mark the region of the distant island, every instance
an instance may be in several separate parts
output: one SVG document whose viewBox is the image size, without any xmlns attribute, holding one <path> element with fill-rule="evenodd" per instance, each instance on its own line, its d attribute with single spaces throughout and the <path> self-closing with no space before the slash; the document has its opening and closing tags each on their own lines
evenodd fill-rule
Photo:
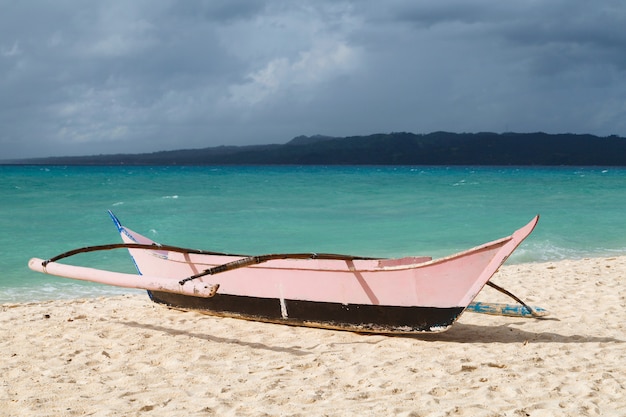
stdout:
<svg viewBox="0 0 626 417">
<path fill-rule="evenodd" d="M 225 146 L 135 154 L 121 154 L 21 159 L 10 163 L 49 165 L 434 165 L 561 166 L 626 166 L 626 138 L 615 136 L 601 137 L 585 134 L 509 133 L 462 133 L 436 132 L 425 134 L 401 132 L 347 137 L 311 136 L 299 136 L 284 144 L 237 146 Z"/>
</svg>

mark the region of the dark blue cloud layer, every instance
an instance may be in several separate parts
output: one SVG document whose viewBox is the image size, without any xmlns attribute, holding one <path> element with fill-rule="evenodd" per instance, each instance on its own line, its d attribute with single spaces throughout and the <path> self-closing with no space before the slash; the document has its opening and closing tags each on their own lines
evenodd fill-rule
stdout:
<svg viewBox="0 0 626 417">
<path fill-rule="evenodd" d="M 439 2 L 435 1 L 319 1 L 148 1 L 95 3 L 68 0 L 44 3 L 0 1 L 0 139 L 1 159 L 42 156 L 124 152 L 139 152 L 229 144 L 282 143 L 300 134 L 353 135 L 397 131 L 427 132 L 442 130 L 462 132 L 483 131 L 544 131 L 626 136 L 626 31 L 626 6 L 618 0 L 503 3 L 493 0 Z"/>
</svg>

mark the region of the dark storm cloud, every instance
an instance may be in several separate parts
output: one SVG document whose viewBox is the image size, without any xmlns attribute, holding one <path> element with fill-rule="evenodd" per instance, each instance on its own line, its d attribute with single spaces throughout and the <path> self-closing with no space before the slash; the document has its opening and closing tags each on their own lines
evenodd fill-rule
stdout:
<svg viewBox="0 0 626 417">
<path fill-rule="evenodd" d="M 279 143 L 301 134 L 351 135 L 395 131 L 536 131 L 626 135 L 626 31 L 626 7 L 619 1 L 548 1 L 503 2 L 494 0 L 460 1 L 355 1 L 134 1 L 86 2 L 66 0 L 53 2 L 0 1 L 0 73 L 0 159 L 47 155 L 150 151 L 234 144 Z"/>
</svg>

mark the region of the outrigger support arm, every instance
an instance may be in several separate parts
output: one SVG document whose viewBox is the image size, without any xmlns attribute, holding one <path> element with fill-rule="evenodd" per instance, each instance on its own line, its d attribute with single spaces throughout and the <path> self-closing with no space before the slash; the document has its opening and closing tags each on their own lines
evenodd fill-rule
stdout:
<svg viewBox="0 0 626 417">
<path fill-rule="evenodd" d="M 487 281 L 487 285 L 508 296 L 516 301 L 520 304 L 527 309 L 531 316 L 535 318 L 543 317 L 546 314 L 541 314 L 534 311 L 534 309 L 529 306 L 523 301 L 512 293 L 505 289 L 490 281 Z"/>
<path fill-rule="evenodd" d="M 265 262 L 274 259 L 326 259 L 349 260 L 371 260 L 376 258 L 336 254 L 316 253 L 296 253 L 274 254 L 255 256 L 244 255 L 193 249 L 167 245 L 153 244 L 127 243 L 116 243 L 103 245 L 89 246 L 75 249 L 63 253 L 44 261 L 44 266 L 50 263 L 72 256 L 83 253 L 124 248 L 129 249 L 134 249 L 168 251 L 180 253 L 198 254 L 243 257 L 243 259 L 208 269 L 209 273 L 203 273 L 197 277 L 223 272 L 239 267 L 243 267 L 257 263 Z M 258 262 L 251 262 L 245 265 L 237 266 L 239 261 L 245 261 L 249 262 L 248 259 L 258 259 Z M 223 268 L 231 264 L 236 264 L 231 267 L 224 269 Z"/>
<path fill-rule="evenodd" d="M 166 245 L 154 244 L 126 243 L 116 243 L 112 244 L 90 246 L 74 249 L 63 253 L 44 261 L 44 266 L 52 262 L 82 253 L 124 248 L 129 249 L 160 250 L 183 253 L 217 255 L 232 256 L 246 256 L 244 255 L 238 255 L 201 250 L 192 249 Z"/>
<path fill-rule="evenodd" d="M 334 259 L 343 260 L 366 259 L 372 259 L 368 258 L 355 257 L 347 255 L 315 254 L 317 253 L 293 253 L 291 254 L 271 254 L 256 256 L 251 256 L 213 267 L 179 281 L 179 285 L 183 285 L 187 282 L 204 276 L 216 274 L 265 262 L 278 259 Z"/>
</svg>

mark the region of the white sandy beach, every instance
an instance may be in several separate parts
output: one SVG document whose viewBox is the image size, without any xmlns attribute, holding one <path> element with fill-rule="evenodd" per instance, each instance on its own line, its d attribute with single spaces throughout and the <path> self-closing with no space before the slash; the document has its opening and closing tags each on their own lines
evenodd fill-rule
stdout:
<svg viewBox="0 0 626 417">
<path fill-rule="evenodd" d="M 212 317 L 193 312 L 182 312 L 154 304 L 144 295 L 0 305 L 0 416 L 14 416 L 446 416 L 626 416 L 626 257 L 505 266 L 492 279 L 528 302 L 552 312 L 548 320 L 524 319 L 466 313 L 448 332 L 407 337 L 394 337 L 276 325 Z M 478 297 L 482 301 L 510 301 L 487 286 Z"/>
</svg>

